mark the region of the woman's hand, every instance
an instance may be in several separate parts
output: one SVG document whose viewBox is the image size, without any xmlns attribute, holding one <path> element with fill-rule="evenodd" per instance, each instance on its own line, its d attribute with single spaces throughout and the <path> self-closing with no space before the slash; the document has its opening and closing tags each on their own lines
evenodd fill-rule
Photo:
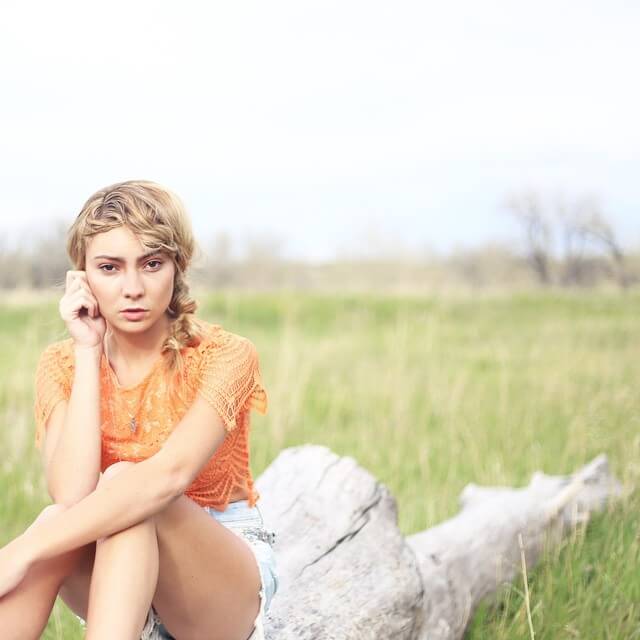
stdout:
<svg viewBox="0 0 640 640">
<path fill-rule="evenodd" d="M 106 321 L 100 313 L 97 301 L 88 283 L 86 272 L 69 270 L 66 275 L 66 282 L 65 293 L 59 304 L 60 315 L 65 322 L 69 332 L 73 339 L 76 346 L 85 347 L 102 346 L 106 328 Z"/>
<path fill-rule="evenodd" d="M 0 598 L 13 590 L 22 582 L 32 565 L 33 560 L 29 551 L 22 538 L 18 537 L 0 549 Z"/>
</svg>

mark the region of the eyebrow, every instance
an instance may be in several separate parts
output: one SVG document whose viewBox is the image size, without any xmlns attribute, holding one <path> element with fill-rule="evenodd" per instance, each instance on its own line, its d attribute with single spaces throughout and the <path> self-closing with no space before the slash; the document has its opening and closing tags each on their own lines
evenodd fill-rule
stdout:
<svg viewBox="0 0 640 640">
<path fill-rule="evenodd" d="M 102 255 L 98 255 L 93 257 L 94 260 L 101 259 L 105 259 L 120 262 L 126 262 L 125 258 L 114 256 Z M 152 251 L 147 253 L 143 255 L 138 258 L 138 262 L 142 261 L 149 257 L 161 254 L 160 250 L 155 250 L 157 251 Z"/>
</svg>

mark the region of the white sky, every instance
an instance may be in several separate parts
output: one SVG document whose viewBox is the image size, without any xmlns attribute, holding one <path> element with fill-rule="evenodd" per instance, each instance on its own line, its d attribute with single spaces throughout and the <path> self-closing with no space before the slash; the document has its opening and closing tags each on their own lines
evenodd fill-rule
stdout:
<svg viewBox="0 0 640 640">
<path fill-rule="evenodd" d="M 531 187 L 572 197 L 596 194 L 627 245 L 640 246 L 639 141 L 640 91 L 638 81 L 640 5 L 619 0 L 439 2 L 379 1 L 166 2 L 37 2 L 4 0 L 0 17 L 0 230 L 7 238 L 45 227 L 55 217 L 71 222 L 91 192 L 121 179 L 152 178 L 176 191 L 188 206 L 200 243 L 222 229 L 237 237 L 264 233 L 282 238 L 284 254 L 319 259 L 367 241 L 372 226 L 380 240 L 442 250 L 519 236 L 500 204 L 510 191 Z"/>
</svg>

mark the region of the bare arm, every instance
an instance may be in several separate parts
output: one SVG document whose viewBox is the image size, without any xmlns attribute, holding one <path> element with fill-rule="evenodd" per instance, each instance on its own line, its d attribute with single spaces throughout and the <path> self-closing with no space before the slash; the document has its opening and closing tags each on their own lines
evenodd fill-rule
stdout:
<svg viewBox="0 0 640 640">
<path fill-rule="evenodd" d="M 163 457 L 157 454 L 124 470 L 101 484 L 90 494 L 63 512 L 56 514 L 23 533 L 18 539 L 20 547 L 24 550 L 31 562 L 48 559 L 120 531 L 140 522 L 166 507 L 183 492 L 182 485 L 176 483 L 177 474 L 165 466 Z"/>
<path fill-rule="evenodd" d="M 219 416 L 203 398 L 198 397 L 182 419 L 175 427 L 162 448 L 150 458 L 128 467 L 99 485 L 94 492 L 66 510 L 47 519 L 21 536 L 18 545 L 32 562 L 49 558 L 84 545 L 132 526 L 162 510 L 185 492 L 199 472 L 224 440 L 225 429 Z"/>
<path fill-rule="evenodd" d="M 54 407 L 46 432 L 44 457 L 45 473 L 49 494 L 55 502 L 69 506 L 73 505 L 96 489 L 99 477 L 101 462 L 100 397 L 100 363 L 103 341 L 106 330 L 106 322 L 100 313 L 98 303 L 88 282 L 86 272 L 82 270 L 69 270 L 66 276 L 65 293 L 59 304 L 59 311 L 73 340 L 75 361 L 75 373 L 70 395 L 63 417 L 62 408 Z"/>
<path fill-rule="evenodd" d="M 95 490 L 99 479 L 101 459 L 100 402 L 100 359 L 102 352 L 102 345 L 95 347 L 75 347 L 75 374 L 71 392 L 62 424 L 48 430 L 44 453 L 45 465 L 45 472 L 49 494 L 54 502 L 70 506 L 78 502 Z"/>
</svg>

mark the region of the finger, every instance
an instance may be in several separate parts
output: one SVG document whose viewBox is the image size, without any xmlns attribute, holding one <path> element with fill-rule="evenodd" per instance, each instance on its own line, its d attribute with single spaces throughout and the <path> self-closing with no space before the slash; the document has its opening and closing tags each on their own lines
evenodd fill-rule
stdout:
<svg viewBox="0 0 640 640">
<path fill-rule="evenodd" d="M 76 280 L 72 286 L 74 289 L 68 293 L 71 297 L 76 296 L 79 294 L 83 294 L 89 297 L 95 301 L 95 297 L 91 289 L 81 280 Z"/>
<path fill-rule="evenodd" d="M 72 278 L 67 285 L 65 291 L 65 293 L 69 294 L 73 293 L 79 289 L 80 287 L 80 283 L 79 279 L 75 278 Z"/>
<path fill-rule="evenodd" d="M 89 294 L 93 296 L 94 294 L 90 284 L 89 283 L 88 279 L 85 274 L 81 279 L 80 277 L 80 286 L 88 292 Z"/>
<path fill-rule="evenodd" d="M 92 296 L 87 296 L 86 298 L 87 304 L 85 305 L 87 309 L 88 315 L 93 318 L 96 316 L 96 310 L 97 304 L 95 300 Z"/>
<path fill-rule="evenodd" d="M 78 289 L 86 279 L 86 274 L 82 271 L 68 271 L 65 289 L 66 292 L 70 293 Z"/>
<path fill-rule="evenodd" d="M 70 302 L 72 311 L 73 311 L 79 314 L 82 308 L 86 308 L 89 314 L 93 316 L 94 311 L 97 305 L 95 298 L 82 289 L 80 289 L 73 294 L 73 298 Z"/>
<path fill-rule="evenodd" d="M 98 312 L 98 306 L 97 301 L 93 295 L 86 292 L 82 287 L 75 291 L 64 296 L 61 300 L 59 306 L 60 313 L 63 319 L 68 320 L 78 317 L 82 314 L 82 309 L 85 308 L 91 317 L 96 317 Z"/>
<path fill-rule="evenodd" d="M 86 272 L 81 270 L 70 270 L 66 272 L 66 284 L 67 286 L 71 284 L 71 282 L 77 279 L 86 279 Z"/>
<path fill-rule="evenodd" d="M 78 309 L 82 304 L 81 296 L 84 294 L 80 289 L 75 291 L 66 293 L 60 301 L 59 304 L 59 309 L 61 314 L 64 319 L 68 319 L 75 314 Z"/>
<path fill-rule="evenodd" d="M 87 293 L 87 295 L 93 296 L 93 292 L 89 286 L 85 281 L 80 280 L 79 283 L 79 289 L 82 290 Z"/>
</svg>

